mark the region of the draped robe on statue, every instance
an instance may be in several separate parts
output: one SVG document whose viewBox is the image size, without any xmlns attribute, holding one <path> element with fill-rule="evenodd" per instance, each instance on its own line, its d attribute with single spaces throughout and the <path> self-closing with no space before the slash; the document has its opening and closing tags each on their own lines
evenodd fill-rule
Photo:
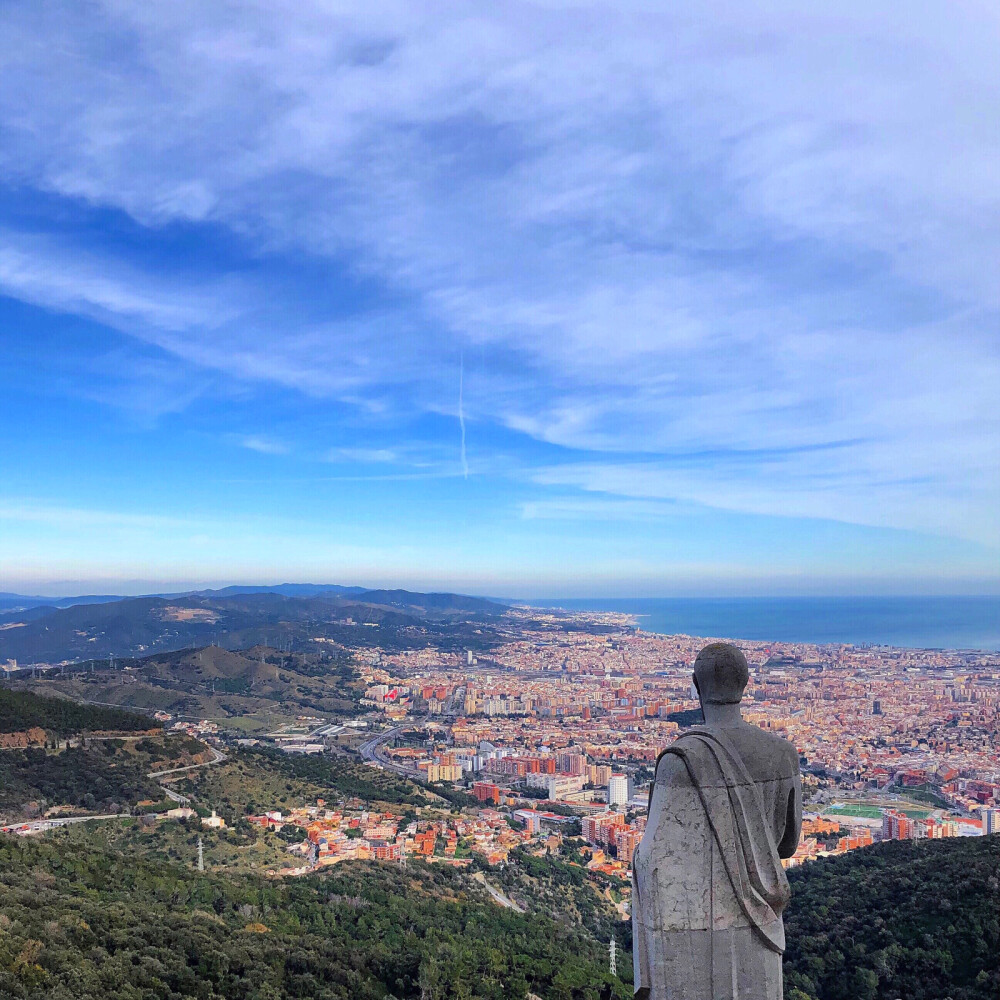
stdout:
<svg viewBox="0 0 1000 1000">
<path fill-rule="evenodd" d="M 794 852 L 802 817 L 797 754 L 791 744 L 744 723 L 736 729 L 701 728 L 683 735 L 658 758 L 646 832 L 633 860 L 633 916 L 635 987 L 637 996 L 651 1000 L 782 1000 L 782 953 L 785 947 L 782 913 L 789 899 L 789 887 L 779 859 Z"/>
</svg>

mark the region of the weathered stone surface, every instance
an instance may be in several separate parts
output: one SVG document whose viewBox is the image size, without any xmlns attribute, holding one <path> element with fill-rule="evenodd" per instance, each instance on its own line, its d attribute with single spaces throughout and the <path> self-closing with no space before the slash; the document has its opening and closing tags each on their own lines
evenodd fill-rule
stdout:
<svg viewBox="0 0 1000 1000">
<path fill-rule="evenodd" d="M 745 658 L 735 646 L 719 643 L 705 647 L 696 660 L 694 677 L 705 716 L 705 724 L 682 735 L 658 760 L 646 832 L 633 860 L 633 923 L 636 996 L 645 1000 L 782 1000 L 782 953 L 785 947 L 782 914 L 790 895 L 780 859 L 793 855 L 801 828 L 801 793 L 797 752 L 790 743 L 744 722 L 738 706 L 749 676 Z"/>
</svg>

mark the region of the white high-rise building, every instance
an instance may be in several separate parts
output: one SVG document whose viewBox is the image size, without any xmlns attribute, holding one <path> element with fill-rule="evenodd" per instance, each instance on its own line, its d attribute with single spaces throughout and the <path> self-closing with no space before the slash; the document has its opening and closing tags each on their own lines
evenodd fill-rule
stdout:
<svg viewBox="0 0 1000 1000">
<path fill-rule="evenodd" d="M 608 803 L 610 807 L 623 806 L 628 802 L 628 781 L 626 776 L 621 774 L 613 774 L 610 779 L 608 786 Z"/>
<path fill-rule="evenodd" d="M 983 831 L 984 835 L 996 834 L 1000 834 L 1000 808 L 990 808 L 982 811 Z"/>
</svg>

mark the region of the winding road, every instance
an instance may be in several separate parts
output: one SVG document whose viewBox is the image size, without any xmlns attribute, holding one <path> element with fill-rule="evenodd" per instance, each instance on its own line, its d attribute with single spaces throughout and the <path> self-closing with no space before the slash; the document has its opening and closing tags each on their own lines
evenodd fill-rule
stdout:
<svg viewBox="0 0 1000 1000">
<path fill-rule="evenodd" d="M 149 772 L 147 777 L 154 778 L 158 778 L 167 775 L 184 772 L 210 765 L 219 763 L 227 759 L 226 755 L 216 748 L 209 746 L 208 749 L 212 752 L 214 756 L 212 760 L 185 766 L 158 771 Z"/>
<path fill-rule="evenodd" d="M 96 820 L 108 820 L 131 817 L 130 813 L 107 814 L 50 818 L 31 821 L 23 823 L 10 824 L 0 827 L 0 832 L 13 833 L 24 835 L 45 831 L 63 826 Z M 147 776 L 155 780 L 167 775 L 177 774 L 220 763 L 228 759 L 226 755 L 216 748 L 209 746 L 213 759 L 192 765 L 149 772 Z M 189 798 L 170 789 L 162 783 L 157 781 L 158 786 L 168 798 L 180 805 L 189 804 Z"/>
<path fill-rule="evenodd" d="M 472 876 L 474 880 L 479 882 L 484 886 L 491 897 L 496 902 L 502 906 L 513 910 L 519 913 L 525 913 L 524 909 L 489 883 L 481 872 L 479 872 Z"/>
<path fill-rule="evenodd" d="M 217 748 L 209 746 L 208 748 L 214 755 L 212 760 L 181 767 L 149 772 L 147 776 L 155 780 L 167 775 L 179 774 L 203 767 L 220 763 L 229 758 Z M 170 789 L 162 782 L 157 781 L 158 785 L 167 797 L 180 805 L 187 805 L 190 799 Z"/>
</svg>

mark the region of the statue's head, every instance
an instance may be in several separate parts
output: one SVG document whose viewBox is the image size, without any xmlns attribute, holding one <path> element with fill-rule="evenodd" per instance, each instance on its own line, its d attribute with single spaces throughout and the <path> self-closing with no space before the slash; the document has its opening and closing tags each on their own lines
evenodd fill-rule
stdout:
<svg viewBox="0 0 1000 1000">
<path fill-rule="evenodd" d="M 697 656 L 694 667 L 694 681 L 703 704 L 738 704 L 742 699 L 743 692 L 749 680 L 749 672 L 746 658 L 742 651 L 732 644 L 724 643 L 712 643 L 703 648 Z"/>
</svg>

